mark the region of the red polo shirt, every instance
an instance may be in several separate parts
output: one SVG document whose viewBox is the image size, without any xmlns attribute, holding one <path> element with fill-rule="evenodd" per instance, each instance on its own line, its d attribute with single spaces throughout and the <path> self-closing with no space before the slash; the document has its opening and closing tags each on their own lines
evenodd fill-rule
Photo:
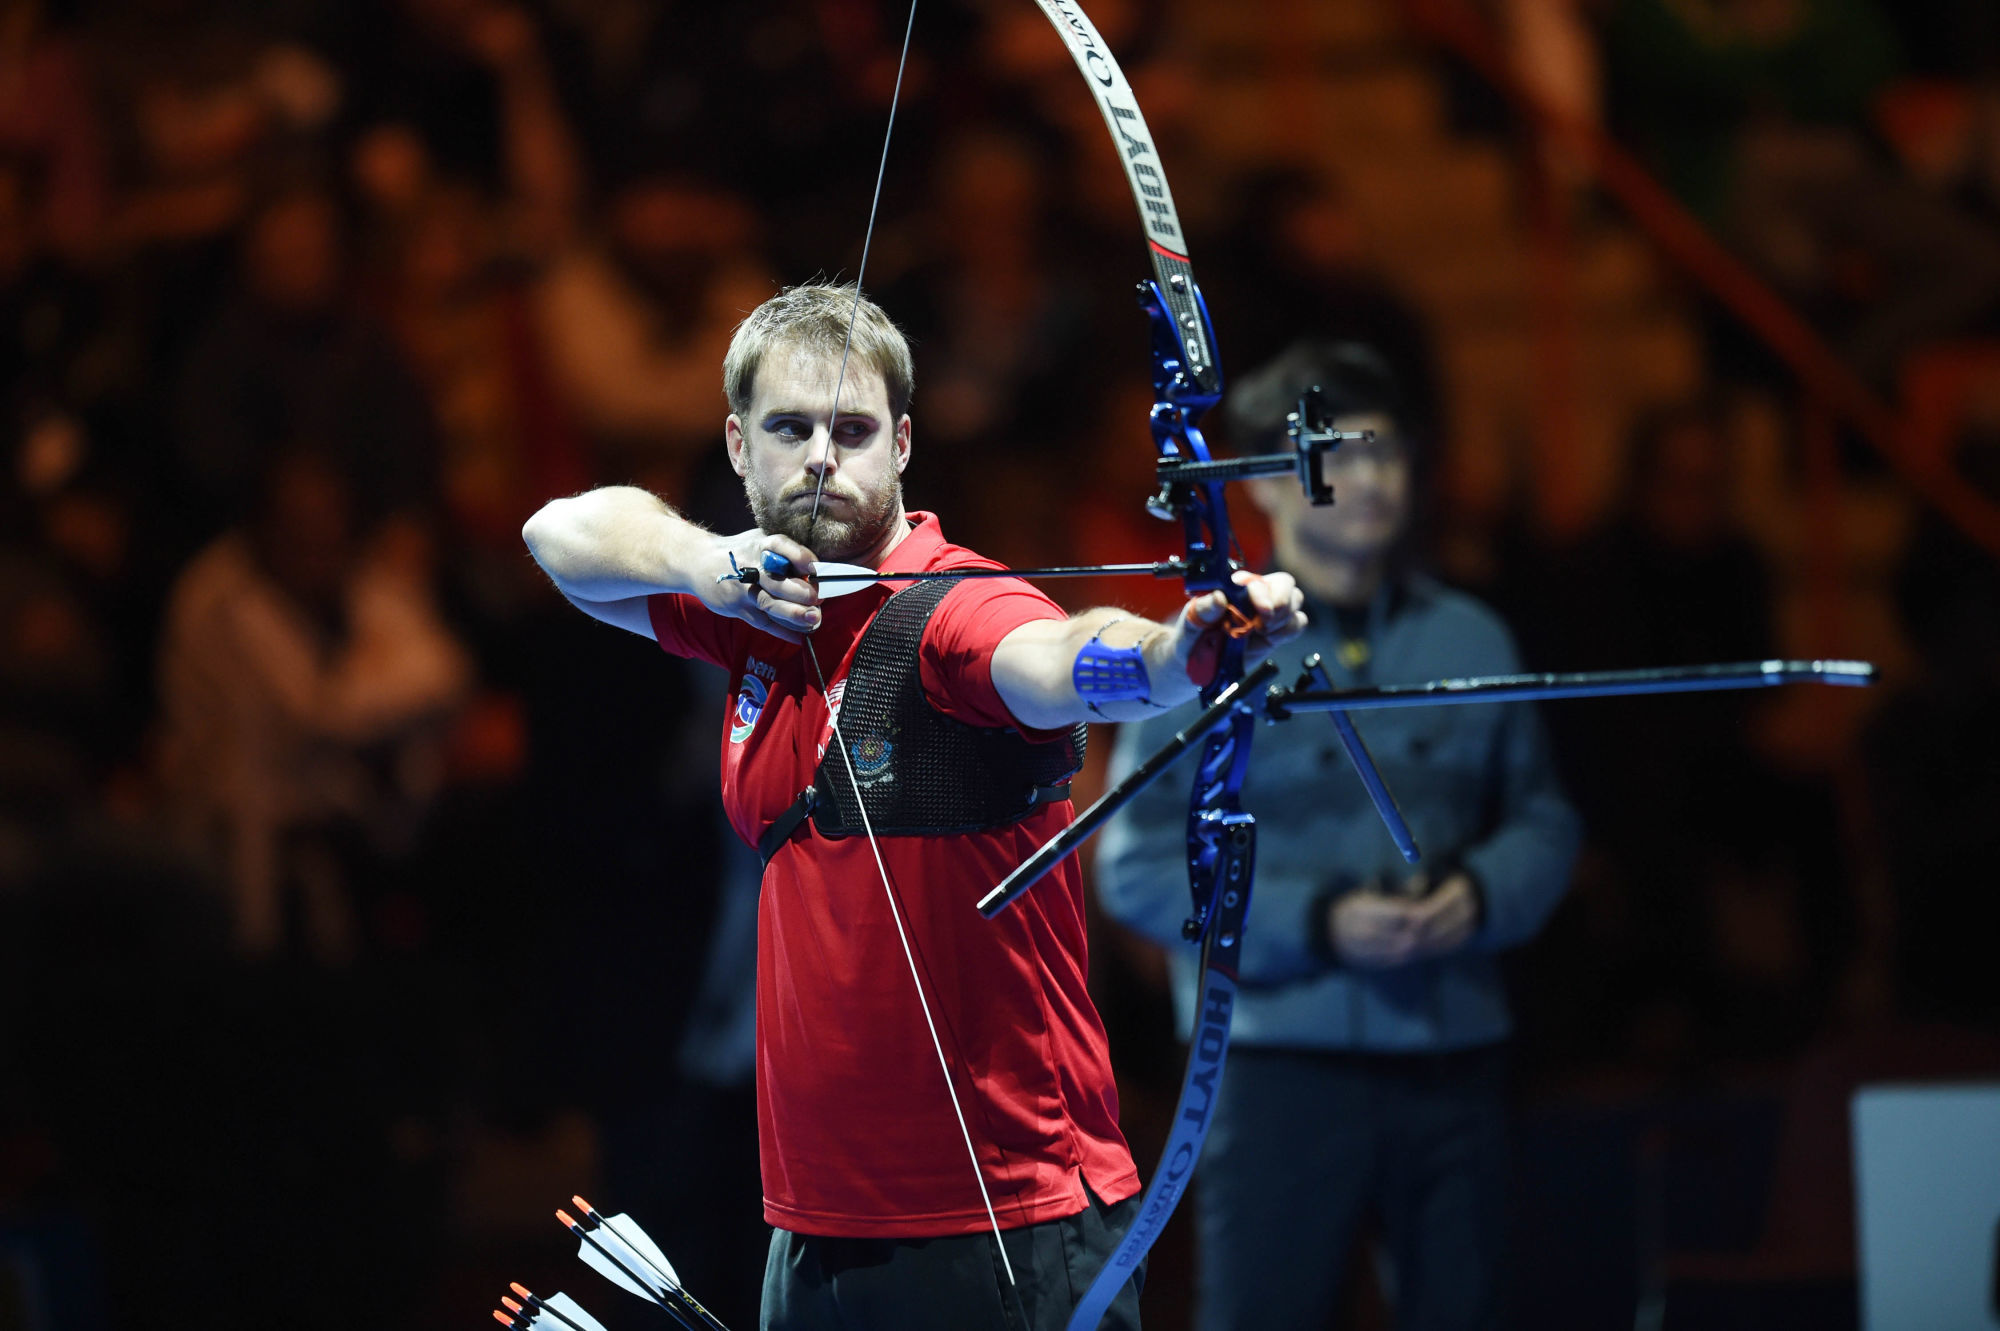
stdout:
<svg viewBox="0 0 2000 1331">
<path fill-rule="evenodd" d="M 977 1232 L 988 1223 L 868 839 L 822 837 L 809 821 L 774 857 L 761 882 L 757 983 L 758 1105 L 766 1222 L 816 1235 L 922 1237 Z M 1000 1225 L 1008 1229 L 1077 1213 L 1087 1206 L 1082 1181 L 1107 1201 L 1137 1192 L 1138 1176 L 1121 1133 L 1104 1029 L 1086 990 L 1087 948 L 1082 880 L 1073 856 L 993 922 L 979 916 L 975 901 L 1075 815 L 1064 801 L 1001 829 L 942 837 L 892 836 L 878 839 Z M 656 596 L 649 604 L 656 637 L 666 651 L 723 665 L 735 677 L 722 740 L 722 800 L 737 833 L 751 845 L 813 779 L 832 732 L 826 698 L 804 649 L 707 610 L 691 596 Z M 1015 627 L 1064 612 L 1023 581 L 999 579 L 962 582 L 939 604 L 922 637 L 921 678 L 933 707 L 970 725 L 1014 726 L 990 679 L 991 652 Z M 837 699 L 863 629 L 900 584 L 888 583 L 826 601 L 812 644 Z M 934 515 L 915 513 L 912 532 L 887 557 L 889 568 L 913 570 L 999 566 L 945 540 Z"/>
</svg>

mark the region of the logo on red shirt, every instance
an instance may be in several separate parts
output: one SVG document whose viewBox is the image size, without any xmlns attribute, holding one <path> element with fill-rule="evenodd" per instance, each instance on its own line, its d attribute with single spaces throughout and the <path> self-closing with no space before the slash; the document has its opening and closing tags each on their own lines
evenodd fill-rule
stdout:
<svg viewBox="0 0 2000 1331">
<path fill-rule="evenodd" d="M 772 667 L 751 656 L 747 662 L 734 706 L 735 720 L 730 733 L 730 742 L 739 744 L 748 739 L 753 732 L 768 700 L 769 690 L 768 681 L 776 675 Z"/>
</svg>

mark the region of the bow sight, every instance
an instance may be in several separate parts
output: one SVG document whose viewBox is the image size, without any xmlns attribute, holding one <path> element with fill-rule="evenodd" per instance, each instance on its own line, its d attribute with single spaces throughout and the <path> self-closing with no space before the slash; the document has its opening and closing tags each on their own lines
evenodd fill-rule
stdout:
<svg viewBox="0 0 2000 1331">
<path fill-rule="evenodd" d="M 1204 298 L 1182 259 L 1177 270 L 1168 271 L 1164 288 L 1156 278 L 1138 284 L 1139 303 L 1150 319 L 1156 400 L 1150 420 L 1160 455 L 1156 464 L 1157 492 L 1146 502 L 1148 511 L 1162 520 L 1186 519 L 1203 504 L 1200 485 L 1295 473 L 1309 501 L 1319 507 L 1334 503 L 1333 488 L 1324 476 L 1324 458 L 1344 442 L 1372 442 L 1373 431 L 1334 431 L 1321 387 L 1314 385 L 1301 394 L 1295 411 L 1287 416 L 1286 432 L 1291 450 L 1227 458 L 1208 458 L 1200 444 L 1199 420 L 1222 396 L 1220 368 L 1197 348 L 1214 346 L 1214 336 Z"/>
<path fill-rule="evenodd" d="M 1160 489 L 1147 502 L 1147 508 L 1154 516 L 1170 520 L 1180 512 L 1190 485 L 1206 481 L 1230 481 L 1289 474 L 1296 475 L 1306 496 L 1315 507 L 1335 503 L 1333 488 L 1324 476 L 1324 459 L 1345 442 L 1374 442 L 1373 430 L 1345 431 L 1331 429 L 1321 388 L 1317 384 L 1301 395 L 1296 410 L 1288 415 L 1285 434 L 1291 446 L 1289 451 L 1199 461 L 1183 456 L 1161 457 L 1155 466 Z"/>
</svg>

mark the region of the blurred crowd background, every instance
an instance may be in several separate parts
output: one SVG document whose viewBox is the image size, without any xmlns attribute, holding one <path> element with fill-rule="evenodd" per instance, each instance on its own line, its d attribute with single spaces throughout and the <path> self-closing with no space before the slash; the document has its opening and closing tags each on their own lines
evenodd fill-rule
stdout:
<svg viewBox="0 0 2000 1331">
<path fill-rule="evenodd" d="M 518 527 L 543 500 L 599 482 L 641 483 L 718 528 L 750 525 L 720 446 L 720 358 L 734 322 L 779 284 L 856 271 L 906 11 L 875 0 L 0 0 L 0 1327 L 475 1325 L 506 1282 L 584 1287 L 549 1211 L 575 1191 L 648 1222 L 698 1294 L 735 1326 L 751 1325 L 761 1262 L 747 1022 L 755 861 L 727 841 L 713 791 L 721 681 L 569 611 L 526 557 Z M 1368 340 L 1398 368 L 1439 449 L 1431 566 L 1504 610 L 1538 670 L 1813 655 L 1877 659 L 1881 690 L 1560 704 L 1544 710 L 1590 839 L 1573 891 L 1545 936 L 1518 957 L 1515 1316 L 1534 1327 L 1630 1325 L 1853 1325 L 1856 1298 L 1846 1096 L 1862 1080 L 2000 1072 L 2000 818 L 2000 10 L 1983 0 L 1091 0 L 1155 130 L 1216 320 L 1223 365 L 1246 371 L 1304 332 Z M 953 538 L 1015 563 L 1164 557 L 1177 536 L 1150 519 L 1141 235 L 1099 115 L 1041 11 L 1019 0 L 929 0 L 918 20 L 866 281 L 917 343 L 913 507 L 938 510 Z M 1158 954 L 1103 924 L 1092 958 L 1135 1147 L 1149 1167 L 1178 1078 Z M 1155 1255 L 1148 1326 L 1184 1326 L 1186 1238 Z M 1162 589 L 1105 583 L 1055 595 L 1149 606 Z M 1383 1324 L 1363 1280 L 1356 1324 Z"/>
</svg>

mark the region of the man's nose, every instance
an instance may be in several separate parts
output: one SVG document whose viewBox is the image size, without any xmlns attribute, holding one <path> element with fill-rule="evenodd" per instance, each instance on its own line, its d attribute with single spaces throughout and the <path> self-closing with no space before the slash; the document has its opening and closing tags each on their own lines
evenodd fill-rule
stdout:
<svg viewBox="0 0 2000 1331">
<path fill-rule="evenodd" d="M 838 470 L 837 450 L 830 447 L 828 432 L 823 428 L 817 428 L 809 441 L 806 449 L 805 466 L 807 474 L 817 476 L 823 473 L 830 476 Z"/>
</svg>

